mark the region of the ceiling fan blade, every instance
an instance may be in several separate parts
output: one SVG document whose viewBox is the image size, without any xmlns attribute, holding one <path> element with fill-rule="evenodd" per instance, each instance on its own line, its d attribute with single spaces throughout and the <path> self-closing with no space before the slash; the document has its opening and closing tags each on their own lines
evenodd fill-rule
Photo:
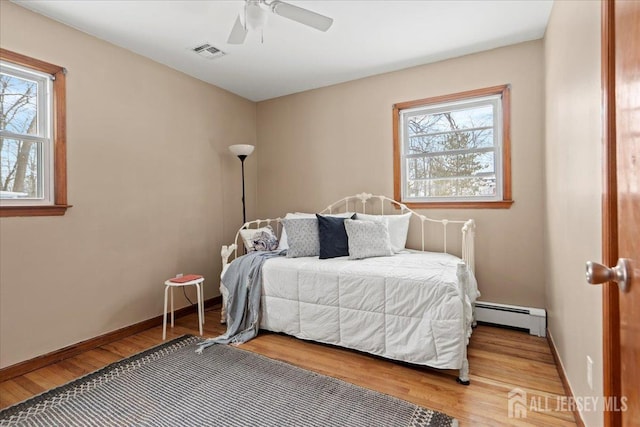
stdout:
<svg viewBox="0 0 640 427">
<path fill-rule="evenodd" d="M 333 22 L 333 19 L 309 10 L 287 3 L 276 0 L 270 4 L 272 12 L 276 14 L 300 23 L 322 31 L 327 31 L 331 26 Z"/>
<path fill-rule="evenodd" d="M 233 44 L 240 44 L 244 43 L 247 33 L 247 31 L 240 20 L 240 16 L 238 16 L 235 22 L 228 39 L 226 43 Z"/>
</svg>

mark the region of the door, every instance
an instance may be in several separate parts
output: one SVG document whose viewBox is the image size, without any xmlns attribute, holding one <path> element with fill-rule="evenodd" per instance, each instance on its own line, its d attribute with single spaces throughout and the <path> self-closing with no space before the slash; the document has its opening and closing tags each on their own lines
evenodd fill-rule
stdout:
<svg viewBox="0 0 640 427">
<path fill-rule="evenodd" d="M 640 426 L 640 185 L 640 1 L 626 0 L 603 0 L 603 53 L 602 57 L 603 71 L 604 143 L 605 170 L 603 202 L 603 261 L 610 266 L 615 265 L 619 259 L 628 259 L 626 267 L 626 290 L 620 289 L 620 285 L 612 281 L 604 284 L 603 295 L 603 322 L 604 336 L 603 349 L 605 397 L 611 397 L 609 411 L 605 411 L 605 426 Z M 608 271 L 621 280 L 624 271 Z"/>
</svg>

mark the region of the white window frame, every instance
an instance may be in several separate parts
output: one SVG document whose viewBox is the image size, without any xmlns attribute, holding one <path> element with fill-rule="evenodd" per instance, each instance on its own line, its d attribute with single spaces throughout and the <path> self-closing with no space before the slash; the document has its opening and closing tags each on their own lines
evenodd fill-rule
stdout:
<svg viewBox="0 0 640 427">
<path fill-rule="evenodd" d="M 511 166 L 510 111 L 510 85 L 507 84 L 462 92 L 403 102 L 394 104 L 392 109 L 393 141 L 393 167 L 394 199 L 399 202 L 413 209 L 449 208 L 475 208 L 508 209 L 514 202 L 512 198 Z M 433 114 L 480 105 L 490 103 L 494 109 L 494 143 L 493 147 L 487 147 L 489 152 L 494 151 L 494 164 L 496 179 L 496 192 L 492 195 L 437 197 L 408 197 L 407 166 L 407 159 L 414 157 L 418 158 L 425 157 L 425 154 L 405 155 L 408 151 L 408 137 L 407 118 L 413 115 L 424 114 Z M 467 150 L 449 150 L 450 154 L 461 153 Z M 434 152 L 432 156 L 439 156 L 448 152 Z"/>
<path fill-rule="evenodd" d="M 6 139 L 26 140 L 40 143 L 39 157 L 39 165 L 41 169 L 38 174 L 39 185 L 42 189 L 42 197 L 28 198 L 0 198 L 0 206 L 6 207 L 13 206 L 38 206 L 54 204 L 54 174 L 53 131 L 53 99 L 52 95 L 53 85 L 53 75 L 37 71 L 12 63 L 0 60 L 0 69 L 2 73 L 23 79 L 35 81 L 38 87 L 37 94 L 37 115 L 38 123 L 36 135 L 20 134 L 0 129 L 0 135 Z"/>
</svg>

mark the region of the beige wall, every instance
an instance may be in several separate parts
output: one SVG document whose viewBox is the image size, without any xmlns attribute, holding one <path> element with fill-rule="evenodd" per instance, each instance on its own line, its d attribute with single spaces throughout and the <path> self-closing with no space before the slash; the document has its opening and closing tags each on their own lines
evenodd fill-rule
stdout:
<svg viewBox="0 0 640 427">
<path fill-rule="evenodd" d="M 206 298 L 216 294 L 220 244 L 229 242 L 240 223 L 240 167 L 225 147 L 235 143 L 259 143 L 259 149 L 247 161 L 248 216 L 276 216 L 292 210 L 314 211 L 341 197 L 363 191 L 393 195 L 391 111 L 392 103 L 508 83 L 512 85 L 513 208 L 506 210 L 424 210 L 428 216 L 478 220 L 477 271 L 483 300 L 548 308 L 550 328 L 576 396 L 598 395 L 602 392 L 600 290 L 584 286 L 582 267 L 586 259 L 600 259 L 599 2 L 556 2 L 545 41 L 534 41 L 262 102 L 253 103 L 2 0 L 0 15 L 0 46 L 68 67 L 68 129 L 69 201 L 75 206 L 60 218 L 3 218 L 0 222 L 0 366 L 6 366 L 159 315 L 162 310 L 162 280 L 178 272 L 198 272 L 207 276 Z M 586 354 L 594 358 L 594 391 L 586 386 Z M 588 426 L 601 425 L 601 413 L 584 413 Z"/>
<path fill-rule="evenodd" d="M 4 48 L 67 67 L 68 143 L 68 197 L 73 206 L 64 217 L 32 218 L 3 218 L 0 222 L 0 366 L 6 366 L 162 314 L 163 280 L 181 271 L 205 274 L 205 298 L 218 293 L 216 277 L 220 270 L 219 250 L 222 244 L 229 241 L 241 223 L 240 162 L 229 153 L 226 146 L 235 143 L 255 143 L 255 104 L 249 101 L 19 7 L 5 0 L 0 3 L 0 45 Z M 247 159 L 249 211 L 254 212 L 257 155 Z"/>
<path fill-rule="evenodd" d="M 602 331 L 601 288 L 586 285 L 583 268 L 587 260 L 601 260 L 601 178 L 602 170 L 600 62 L 600 2 L 578 2 L 555 2 L 545 38 L 546 143 L 545 148 L 546 174 L 546 206 L 545 249 L 547 273 L 545 278 L 549 329 L 556 345 L 573 392 L 577 396 L 600 396 L 602 392 Z M 588 427 L 602 425 L 602 413 L 591 411 L 582 414 Z M 593 359 L 594 389 L 590 389 L 586 382 L 587 354 Z"/>
<path fill-rule="evenodd" d="M 315 211 L 342 197 L 364 191 L 393 196 L 392 137 L 391 108 L 394 103 L 508 83 L 512 84 L 512 152 L 514 205 L 509 210 L 435 210 L 425 211 L 429 216 L 456 219 L 476 218 L 477 222 L 477 273 L 483 300 L 544 308 L 543 239 L 543 60 L 542 41 L 534 41 L 283 97 L 258 103 L 257 113 L 260 160 L 258 167 L 258 213 L 263 216 L 277 216 L 293 210 Z"/>
</svg>

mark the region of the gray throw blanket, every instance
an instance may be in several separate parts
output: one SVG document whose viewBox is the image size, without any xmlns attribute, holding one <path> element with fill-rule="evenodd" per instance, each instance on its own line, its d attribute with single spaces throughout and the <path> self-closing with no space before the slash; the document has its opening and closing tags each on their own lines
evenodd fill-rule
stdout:
<svg viewBox="0 0 640 427">
<path fill-rule="evenodd" d="M 217 337 L 208 339 L 199 344 L 196 352 L 201 353 L 206 348 L 214 344 L 241 344 L 255 337 L 258 333 L 262 279 L 262 265 L 267 259 L 287 255 L 285 250 L 277 252 L 267 252 L 261 251 L 251 252 L 232 261 L 225 272 L 222 279 L 224 285 L 228 291 L 228 295 L 226 299 L 227 329 L 226 333 Z"/>
</svg>

